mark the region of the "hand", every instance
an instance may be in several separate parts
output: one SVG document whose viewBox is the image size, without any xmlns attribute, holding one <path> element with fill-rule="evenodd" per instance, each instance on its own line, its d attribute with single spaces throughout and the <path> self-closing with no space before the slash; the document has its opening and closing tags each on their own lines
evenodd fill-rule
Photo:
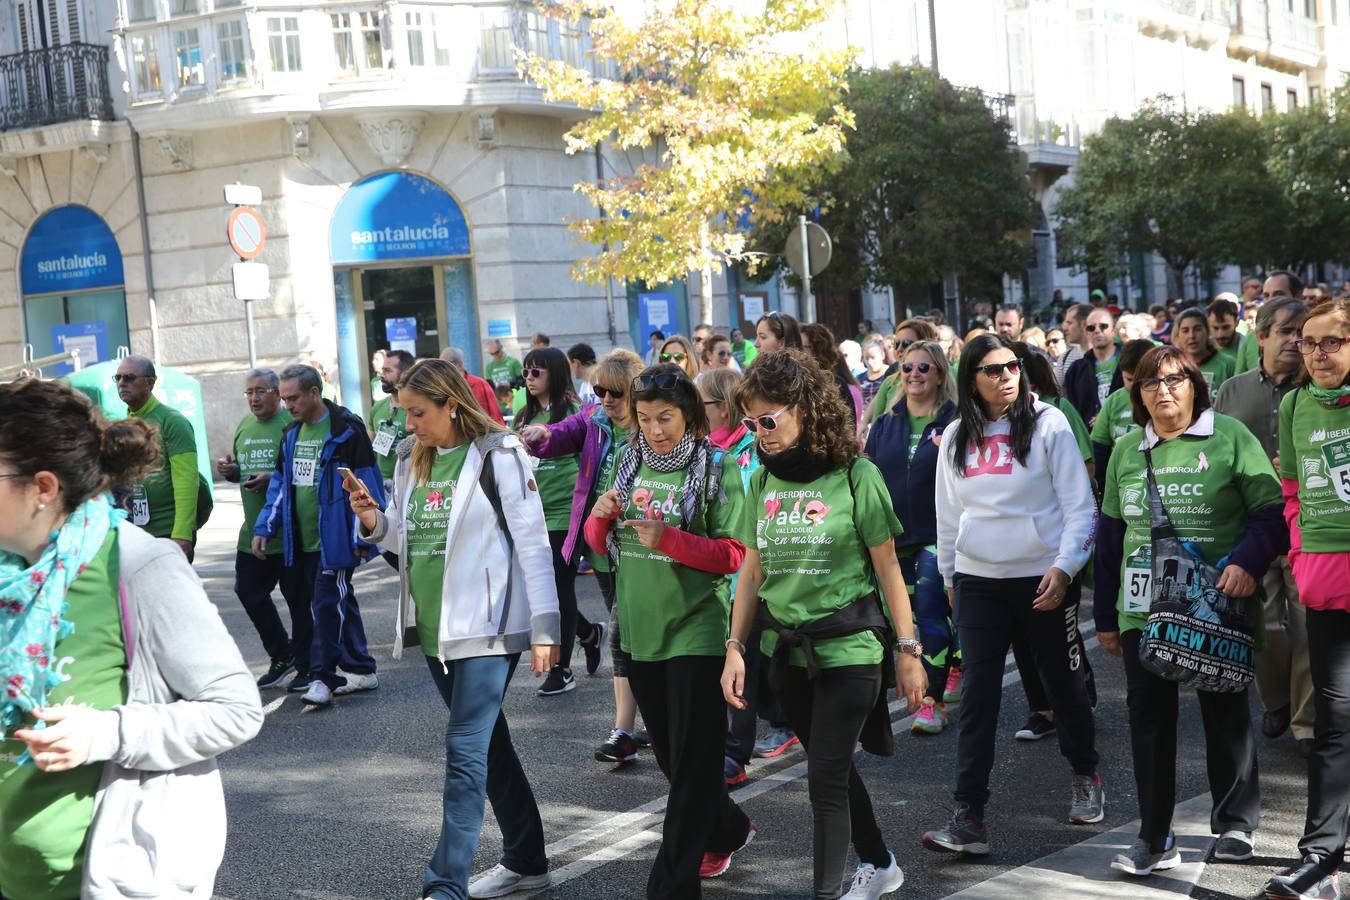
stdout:
<svg viewBox="0 0 1350 900">
<path fill-rule="evenodd" d="M 666 527 L 665 523 L 660 520 L 647 520 L 626 520 L 621 523 L 623 526 L 632 527 L 637 533 L 639 540 L 643 546 L 653 550 L 657 548 Z"/>
<path fill-rule="evenodd" d="M 222 477 L 228 480 L 233 477 L 237 477 L 238 467 L 231 453 L 226 456 L 218 459 L 216 465 L 216 471 Z"/>
<path fill-rule="evenodd" d="M 1101 647 L 1109 654 L 1113 656 L 1119 657 L 1123 655 L 1119 632 L 1108 632 L 1098 631 L 1097 636 Z"/>
<path fill-rule="evenodd" d="M 549 429 L 545 425 L 532 424 L 521 429 L 520 436 L 523 442 L 531 445 L 540 443 L 547 439 L 549 435 Z"/>
<path fill-rule="evenodd" d="M 173 541 L 185 555 L 189 563 L 193 563 L 195 552 L 194 543 L 188 540 L 173 538 Z"/>
<path fill-rule="evenodd" d="M 1278 453 L 1272 458 L 1272 464 L 1277 474 L 1280 470 L 1280 458 Z"/>
<path fill-rule="evenodd" d="M 598 497 L 591 511 L 591 517 L 606 520 L 611 519 L 619 514 L 618 499 L 618 494 L 616 490 L 611 489 Z"/>
<path fill-rule="evenodd" d="M 269 485 L 271 477 L 271 472 L 263 472 L 261 473 L 256 473 L 241 485 L 243 489 L 253 493 L 264 493 Z"/>
<path fill-rule="evenodd" d="M 954 608 L 954 599 L 953 588 L 947 587 L 945 590 L 949 611 Z"/>
<path fill-rule="evenodd" d="M 349 493 L 349 504 L 353 512 L 358 516 L 365 512 L 378 512 L 378 506 L 361 480 L 354 478 L 344 478 L 342 485 L 343 489 Z"/>
<path fill-rule="evenodd" d="M 358 546 L 354 548 L 354 554 L 358 560 L 364 562 L 371 554 L 372 548 L 365 546 Z"/>
<path fill-rule="evenodd" d="M 928 679 L 920 659 L 902 652 L 899 656 L 899 663 L 897 668 L 898 682 L 898 693 L 906 701 L 909 712 L 913 712 L 919 708 L 928 688 Z"/>
<path fill-rule="evenodd" d="M 36 718 L 47 723 L 48 727 L 40 730 L 28 728 L 17 730 L 13 737 L 24 741 L 37 768 L 45 772 L 62 772 L 82 766 L 88 761 L 94 737 L 99 728 L 99 719 L 104 713 L 87 706 L 77 705 L 57 705 L 34 711 Z"/>
<path fill-rule="evenodd" d="M 721 681 L 722 688 L 725 701 L 733 708 L 739 710 L 744 710 L 748 707 L 744 697 L 745 669 L 745 662 L 739 649 L 732 645 L 728 645 Z"/>
<path fill-rule="evenodd" d="M 1216 586 L 1220 591 L 1234 598 L 1243 598 L 1251 596 L 1257 588 L 1257 583 L 1254 578 L 1238 565 L 1229 563 L 1224 569 Z"/>
<path fill-rule="evenodd" d="M 1043 577 L 1037 589 L 1037 595 L 1033 602 L 1033 609 L 1041 612 L 1052 611 L 1058 608 L 1063 602 L 1070 580 L 1069 576 L 1061 570 L 1052 566 Z"/>
<path fill-rule="evenodd" d="M 537 644 L 532 646 L 531 651 L 530 671 L 537 678 L 550 671 L 560 660 L 560 647 L 556 645 L 545 645 Z"/>
<path fill-rule="evenodd" d="M 259 559 L 266 559 L 266 546 L 269 539 L 255 535 L 251 541 L 251 547 L 253 555 Z"/>
</svg>

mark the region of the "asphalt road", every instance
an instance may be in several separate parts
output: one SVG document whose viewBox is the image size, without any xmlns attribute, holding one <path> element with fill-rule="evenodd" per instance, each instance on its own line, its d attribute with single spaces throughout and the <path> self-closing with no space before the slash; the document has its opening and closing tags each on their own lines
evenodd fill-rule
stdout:
<svg viewBox="0 0 1350 900">
<path fill-rule="evenodd" d="M 376 561 L 354 579 L 381 682 L 376 692 L 339 699 L 330 709 L 302 709 L 296 694 L 267 692 L 268 718 L 260 736 L 221 760 L 231 824 L 226 856 L 215 887 L 223 900 L 400 900 L 420 897 L 423 867 L 439 836 L 446 712 L 418 653 L 391 660 L 395 585 L 388 565 Z M 1028 713 L 1013 667 L 1008 670 L 988 823 L 995 852 L 983 861 L 966 862 L 928 852 L 918 843 L 922 831 L 946 822 L 954 773 L 955 731 L 919 738 L 901 729 L 894 758 L 857 757 L 892 848 L 907 876 L 900 896 L 924 900 L 971 890 L 966 896 L 1141 897 L 1154 893 L 1138 882 L 1127 883 L 1106 867 L 1137 816 L 1130 766 L 1122 668 L 1089 640 L 1098 685 L 1097 740 L 1107 792 L 1106 821 L 1088 828 L 1068 826 L 1069 770 L 1053 739 L 1027 745 L 1011 738 Z M 641 898 L 659 831 L 666 784 L 650 755 L 618 771 L 593 761 L 592 750 L 608 736 L 613 713 L 607 659 L 595 678 L 580 674 L 577 691 L 541 699 L 528 672 L 518 672 L 508 692 L 507 711 L 515 742 L 540 802 L 556 885 L 537 897 Z M 812 824 L 801 753 L 751 765 L 752 781 L 734 794 L 758 825 L 758 836 L 725 877 L 705 884 L 707 897 L 809 897 Z M 1159 897 L 1256 898 L 1267 876 L 1294 863 L 1305 800 L 1302 762 L 1289 736 L 1262 746 L 1263 825 L 1253 863 L 1200 865 L 1207 850 L 1207 802 L 1188 804 L 1197 836 L 1184 838 L 1188 877 L 1154 878 Z M 228 489 L 219 489 L 216 510 L 199 546 L 197 568 L 250 665 L 260 673 L 267 663 L 260 645 L 232 592 L 234 544 L 241 513 Z M 1183 701 L 1179 801 L 1199 797 L 1206 789 L 1198 711 L 1193 697 Z M 495 864 L 501 841 L 489 809 L 473 871 Z M 598 618 L 603 608 L 593 578 L 578 579 L 583 613 Z"/>
</svg>

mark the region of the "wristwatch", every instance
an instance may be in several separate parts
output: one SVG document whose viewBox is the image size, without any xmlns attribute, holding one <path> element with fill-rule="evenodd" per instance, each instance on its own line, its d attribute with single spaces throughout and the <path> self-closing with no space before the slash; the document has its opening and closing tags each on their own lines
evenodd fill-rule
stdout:
<svg viewBox="0 0 1350 900">
<path fill-rule="evenodd" d="M 915 658 L 922 658 L 924 650 L 920 641 L 916 638 L 906 638 L 902 637 L 897 640 L 896 647 L 901 654 L 909 655 Z"/>
</svg>

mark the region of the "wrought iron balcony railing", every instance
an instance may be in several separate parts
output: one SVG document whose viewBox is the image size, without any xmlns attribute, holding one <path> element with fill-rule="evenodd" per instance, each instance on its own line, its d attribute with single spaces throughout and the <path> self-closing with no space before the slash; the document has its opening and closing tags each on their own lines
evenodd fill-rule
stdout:
<svg viewBox="0 0 1350 900">
<path fill-rule="evenodd" d="M 107 46 L 74 43 L 0 57 L 0 130 L 12 130 L 86 119 L 113 120 L 113 107 L 107 72 L 109 56 Z"/>
</svg>

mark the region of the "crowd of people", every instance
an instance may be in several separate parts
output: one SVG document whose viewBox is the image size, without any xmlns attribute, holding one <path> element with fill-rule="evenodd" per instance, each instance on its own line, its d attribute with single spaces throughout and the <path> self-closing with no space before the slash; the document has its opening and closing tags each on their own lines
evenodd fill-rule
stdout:
<svg viewBox="0 0 1350 900">
<path fill-rule="evenodd" d="M 253 737 L 263 723 L 259 691 L 292 690 L 311 708 L 380 687 L 352 577 L 364 563 L 392 566 L 398 588 L 393 657 L 419 651 L 448 712 L 442 830 L 422 885 L 424 898 L 498 897 L 550 884 L 543 822 L 502 705 L 522 653 L 542 701 L 578 689 L 574 660 L 593 676 L 610 657 L 614 720 L 593 753 L 606 766 L 632 765 L 649 749 L 669 785 L 662 836 L 645 889 L 649 898 L 700 897 L 702 880 L 726 875 L 758 828 L 733 798 L 753 759 L 803 749 L 813 824 L 812 898 L 870 900 L 900 889 L 909 845 L 970 857 L 988 854 L 1005 657 L 1014 653 L 1030 713 L 1019 740 L 1056 737 L 1068 767 L 1065 821 L 1084 828 L 1104 820 L 1108 778 L 1134 781 L 1140 822 L 1137 840 L 1108 865 L 1140 879 L 1181 863 L 1174 834 L 1180 694 L 1194 687 L 1203 721 L 1215 860 L 1252 860 L 1260 817 L 1257 728 L 1270 739 L 1291 730 L 1309 764 L 1301 864 L 1266 884 L 1267 897 L 1335 900 L 1346 845 L 1350 780 L 1350 298 L 1308 297 L 1295 275 L 1280 271 L 1202 306 L 1123 314 L 1102 296 L 1029 326 L 1023 308 L 1007 304 L 963 336 L 935 317 L 904 319 L 885 337 L 865 323 L 843 343 L 827 327 L 771 311 L 756 321 L 753 338 L 699 324 L 690 336 L 652 332 L 648 353 L 554 348 L 542 333 L 519 362 L 492 340 L 482 376 L 467 372 L 460 348 L 421 360 L 400 349 L 376 353 L 366 418 L 335 401 L 315 365 L 251 369 L 242 380 L 247 408 L 215 473 L 239 485 L 245 518 L 237 543 L 235 591 L 271 663 L 251 674 L 190 567 L 209 508 L 190 421 L 154 398 L 155 364 L 138 356 L 122 359 L 114 380 L 130 415 L 111 423 L 66 384 L 29 378 L 0 386 L 0 656 L 7 693 L 0 699 L 0 899 L 207 896 L 226 843 L 223 798 L 213 758 Z M 887 697 L 895 690 L 918 737 L 958 729 L 951 819 L 909 837 L 883 820 L 854 764 L 854 753 L 897 754 Z M 1097 688 L 1078 623 L 1085 587 L 1101 646 L 1124 666 L 1132 771 L 1103 774 L 1096 739 Z M 503 835 L 500 863 L 470 877 L 488 801 Z M 607 614 L 592 622 L 578 608 L 576 582 L 594 576 Z M 1247 695 L 1254 682 L 1264 714 L 1254 727 Z"/>
</svg>

